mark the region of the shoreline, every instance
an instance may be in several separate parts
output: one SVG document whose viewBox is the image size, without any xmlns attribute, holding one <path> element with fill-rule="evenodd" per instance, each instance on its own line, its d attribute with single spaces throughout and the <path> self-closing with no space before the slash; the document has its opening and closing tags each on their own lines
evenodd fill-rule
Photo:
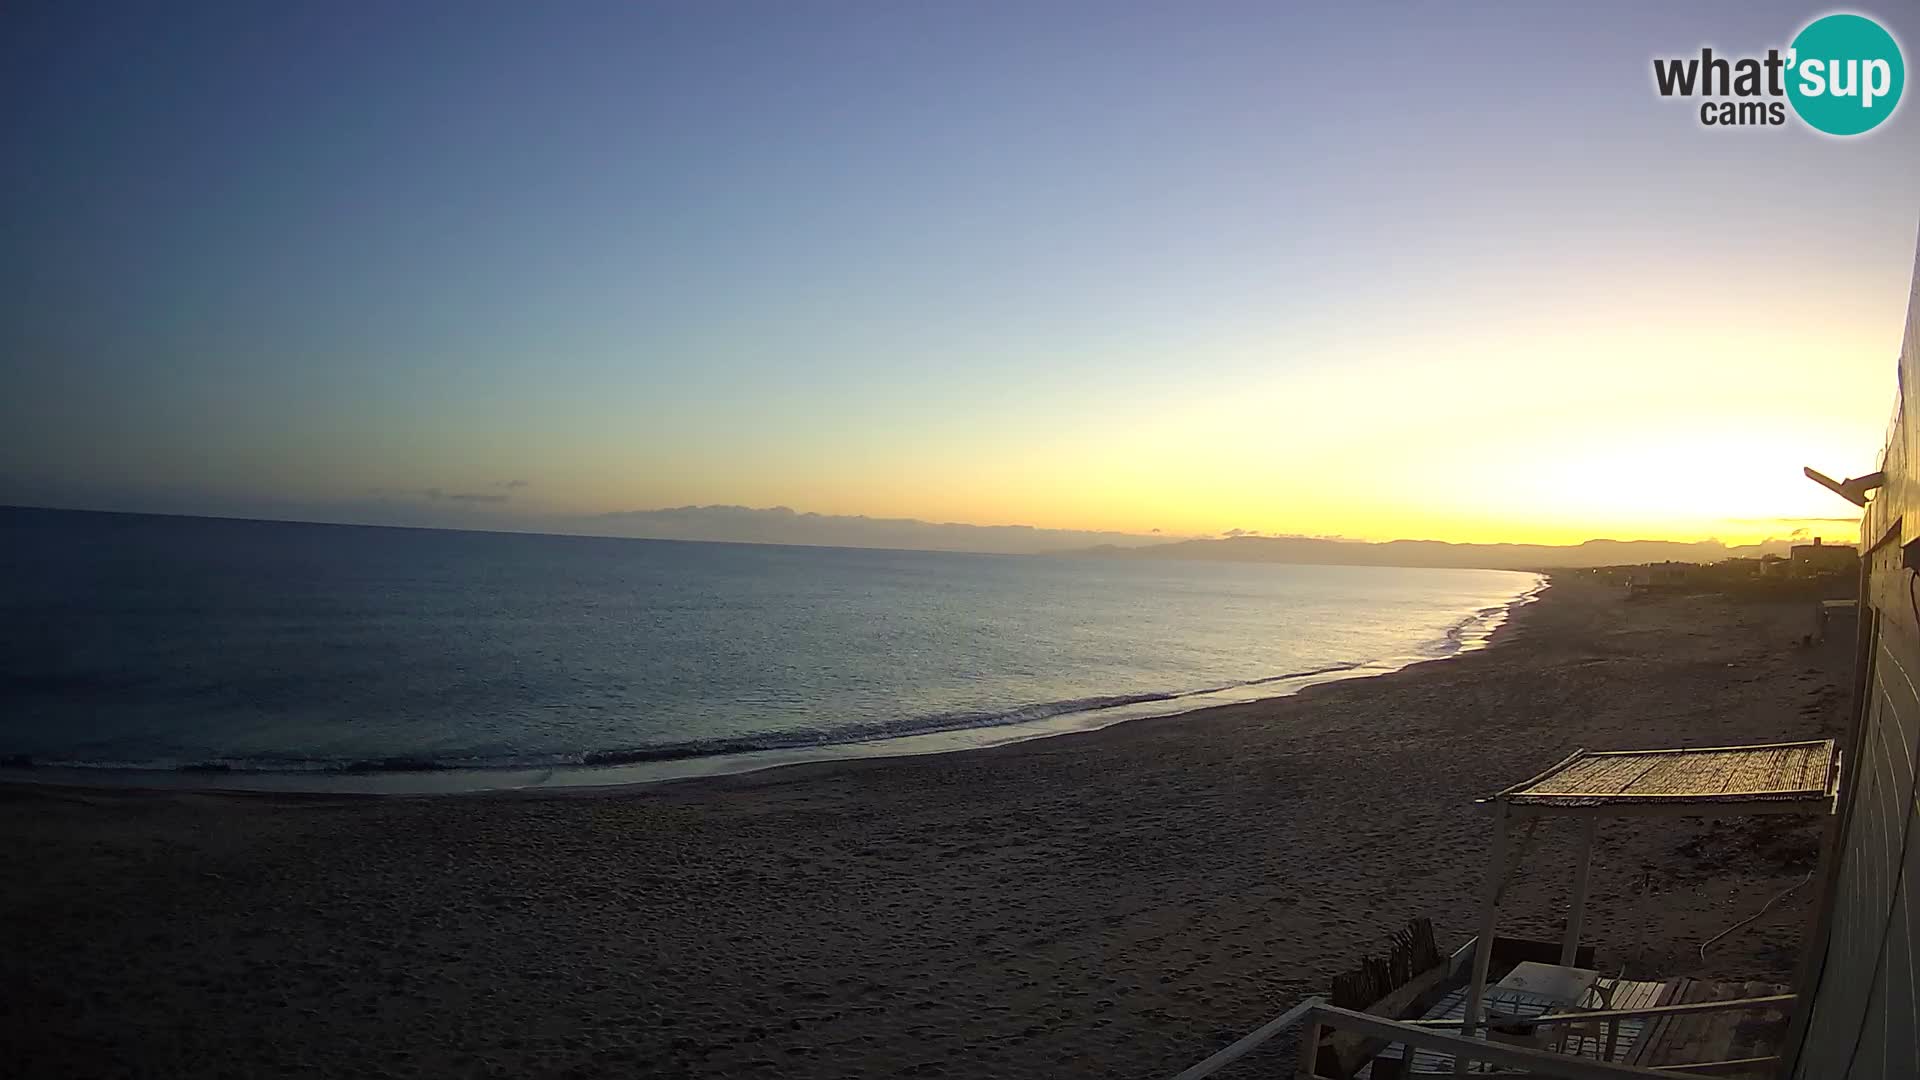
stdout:
<svg viewBox="0 0 1920 1080">
<path fill-rule="evenodd" d="M 1481 620 L 1450 654 L 1378 659 L 1229 686 L 1057 714 L 1035 720 L 957 728 L 878 739 L 618 762 L 538 765 L 389 767 L 298 770 L 251 769 L 188 765 L 174 768 L 129 768 L 51 763 L 0 767 L 0 784 L 59 788 L 173 792 L 333 795 L 451 795 L 517 791 L 618 789 L 721 778 L 792 767 L 980 752 L 1041 740 L 1096 733 L 1121 724 L 1192 717 L 1216 710 L 1297 696 L 1317 687 L 1391 675 L 1424 664 L 1453 661 L 1494 646 L 1525 609 L 1543 598 L 1552 587 L 1552 574 L 1541 570 L 1534 584 L 1507 602 L 1468 616 L 1456 630 Z"/>
<path fill-rule="evenodd" d="M 1561 582 L 1501 628 L 1499 647 L 1277 698 L 963 753 L 811 763 L 680 783 L 406 798 L 0 785 L 0 833 L 16 871 L 0 881 L 0 919 L 24 930 L 0 958 L 0 1032 L 21 1075 L 563 1075 L 870 1077 L 1172 1076 L 1324 986 L 1411 917 L 1431 917 L 1443 951 L 1472 933 L 1487 833 L 1472 801 L 1584 747 L 1723 745 L 1830 735 L 1845 719 L 1851 641 L 1802 648 L 1803 607 L 1684 597 L 1635 602 L 1578 578 Z M 1775 981 L 1790 979 L 1809 899 L 1801 889 L 1699 954 L 1701 947 L 1812 870 L 1816 827 L 1775 819 L 1630 819 L 1604 828 L 1594 854 L 1587 935 L 1606 970 Z M 1546 824 L 1509 888 L 1508 934 L 1555 938 L 1575 831 Z"/>
</svg>

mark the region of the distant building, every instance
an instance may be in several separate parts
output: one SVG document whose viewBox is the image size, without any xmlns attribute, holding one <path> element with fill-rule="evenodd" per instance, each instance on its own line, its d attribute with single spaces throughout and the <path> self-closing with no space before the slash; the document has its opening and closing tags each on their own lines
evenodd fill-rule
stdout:
<svg viewBox="0 0 1920 1080">
<path fill-rule="evenodd" d="M 1638 566 L 1632 568 L 1628 584 L 1628 597 L 1652 593 L 1684 591 L 1695 584 L 1700 567 L 1696 564 L 1669 561 Z"/>
<path fill-rule="evenodd" d="M 1656 586 L 1680 587 L 1689 584 L 1698 568 L 1696 564 L 1675 562 L 1665 562 L 1651 565 L 1647 566 L 1650 583 Z"/>
<path fill-rule="evenodd" d="M 1789 574 L 1798 577 L 1837 573 L 1854 573 L 1857 569 L 1857 554 L 1853 545 L 1823 545 L 1821 538 L 1815 537 L 1811 543 L 1791 546 L 1789 554 Z"/>
</svg>

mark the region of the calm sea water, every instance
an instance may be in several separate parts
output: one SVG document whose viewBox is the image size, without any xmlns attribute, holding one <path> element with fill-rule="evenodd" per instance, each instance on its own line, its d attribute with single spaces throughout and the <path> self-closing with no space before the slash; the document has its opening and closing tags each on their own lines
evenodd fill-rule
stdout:
<svg viewBox="0 0 1920 1080">
<path fill-rule="evenodd" d="M 435 531 L 0 509 L 0 754 L 47 764 L 172 770 L 202 764 L 263 771 L 531 768 L 975 745 L 1279 692 L 1326 678 L 1381 670 L 1474 647 L 1538 578 L 1511 572 L 1192 563 L 756 546 Z"/>
</svg>

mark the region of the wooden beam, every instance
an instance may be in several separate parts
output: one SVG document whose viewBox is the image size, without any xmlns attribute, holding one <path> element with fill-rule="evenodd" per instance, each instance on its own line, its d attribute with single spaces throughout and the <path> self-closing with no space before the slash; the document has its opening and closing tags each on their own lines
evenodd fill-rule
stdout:
<svg viewBox="0 0 1920 1080">
<path fill-rule="evenodd" d="M 1521 800 L 1600 800 L 1595 805 L 1614 803 L 1621 805 L 1691 803 L 1706 806 L 1743 805 L 1749 803 L 1770 802 L 1817 801 L 1829 793 L 1829 786 L 1813 787 L 1774 788 L 1741 792 L 1709 792 L 1701 791 L 1645 792 L 1560 791 L 1522 794 L 1514 797 L 1513 805 L 1554 805 L 1550 802 L 1529 802 Z"/>
<path fill-rule="evenodd" d="M 1683 1003 L 1635 1009 L 1553 1013 L 1528 1022 L 1542 1022 L 1563 1023 L 1583 1020 L 1620 1020 L 1654 1016 L 1665 1016 L 1769 1008 L 1781 1009 L 1794 1003 L 1798 999 L 1796 994 L 1789 993 L 1745 998 Z"/>
<path fill-rule="evenodd" d="M 1596 751 L 1587 753 L 1587 757 L 1636 756 L 1655 754 L 1679 754 L 1797 748 L 1832 744 L 1834 739 L 1815 739 L 1769 743 L 1732 745 L 1705 747 L 1670 747 L 1614 751 Z"/>
<path fill-rule="evenodd" d="M 1742 801 L 1708 803 L 1698 802 L 1667 803 L 1651 802 L 1622 802 L 1565 806 L 1546 803 L 1503 803 L 1514 816 L 1553 816 L 1615 818 L 1640 817 L 1733 817 L 1778 814 L 1825 816 L 1833 812 L 1835 793 L 1829 792 L 1813 798 L 1790 800 L 1757 799 Z"/>
<path fill-rule="evenodd" d="M 1658 1071 L 1666 1073 L 1695 1074 L 1711 1074 L 1721 1072 L 1747 1072 L 1776 1063 L 1782 1060 L 1777 1056 L 1763 1056 L 1707 1062 L 1683 1064 L 1653 1067 Z"/>
<path fill-rule="evenodd" d="M 1499 791 L 1488 799 L 1478 801 L 1483 803 L 1501 800 L 1505 796 L 1531 786 L 1563 768 L 1588 752 L 1583 748 L 1577 748 L 1558 762 L 1537 774 Z"/>
</svg>

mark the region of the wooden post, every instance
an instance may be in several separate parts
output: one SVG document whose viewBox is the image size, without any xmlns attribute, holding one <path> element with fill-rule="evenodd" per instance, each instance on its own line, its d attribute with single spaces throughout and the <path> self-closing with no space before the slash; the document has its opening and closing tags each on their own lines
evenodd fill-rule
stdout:
<svg viewBox="0 0 1920 1080">
<path fill-rule="evenodd" d="M 1318 1057 L 1323 1027 L 1319 1015 L 1315 1012 L 1309 1012 L 1308 1021 L 1301 1033 L 1299 1045 L 1299 1067 L 1296 1075 L 1299 1080 L 1314 1080 L 1317 1074 Z"/>
<path fill-rule="evenodd" d="M 1474 1038 L 1478 1028 L 1488 975 L 1500 901 L 1507 873 L 1507 856 L 1509 821 L 1507 805 L 1497 800 L 1493 805 L 1494 832 L 1488 869 L 1483 888 L 1483 909 L 1469 989 L 1464 1005 L 1460 1033 L 1462 1037 Z M 1466 1058 L 1455 1055 L 1455 1075 L 1464 1075 L 1467 1068 Z"/>
<path fill-rule="evenodd" d="M 1584 909 L 1588 894 L 1592 851 L 1596 830 L 1597 818 L 1590 816 L 1583 818 L 1573 885 L 1559 962 L 1562 967 L 1570 967 L 1574 965 L 1584 921 Z"/>
</svg>

